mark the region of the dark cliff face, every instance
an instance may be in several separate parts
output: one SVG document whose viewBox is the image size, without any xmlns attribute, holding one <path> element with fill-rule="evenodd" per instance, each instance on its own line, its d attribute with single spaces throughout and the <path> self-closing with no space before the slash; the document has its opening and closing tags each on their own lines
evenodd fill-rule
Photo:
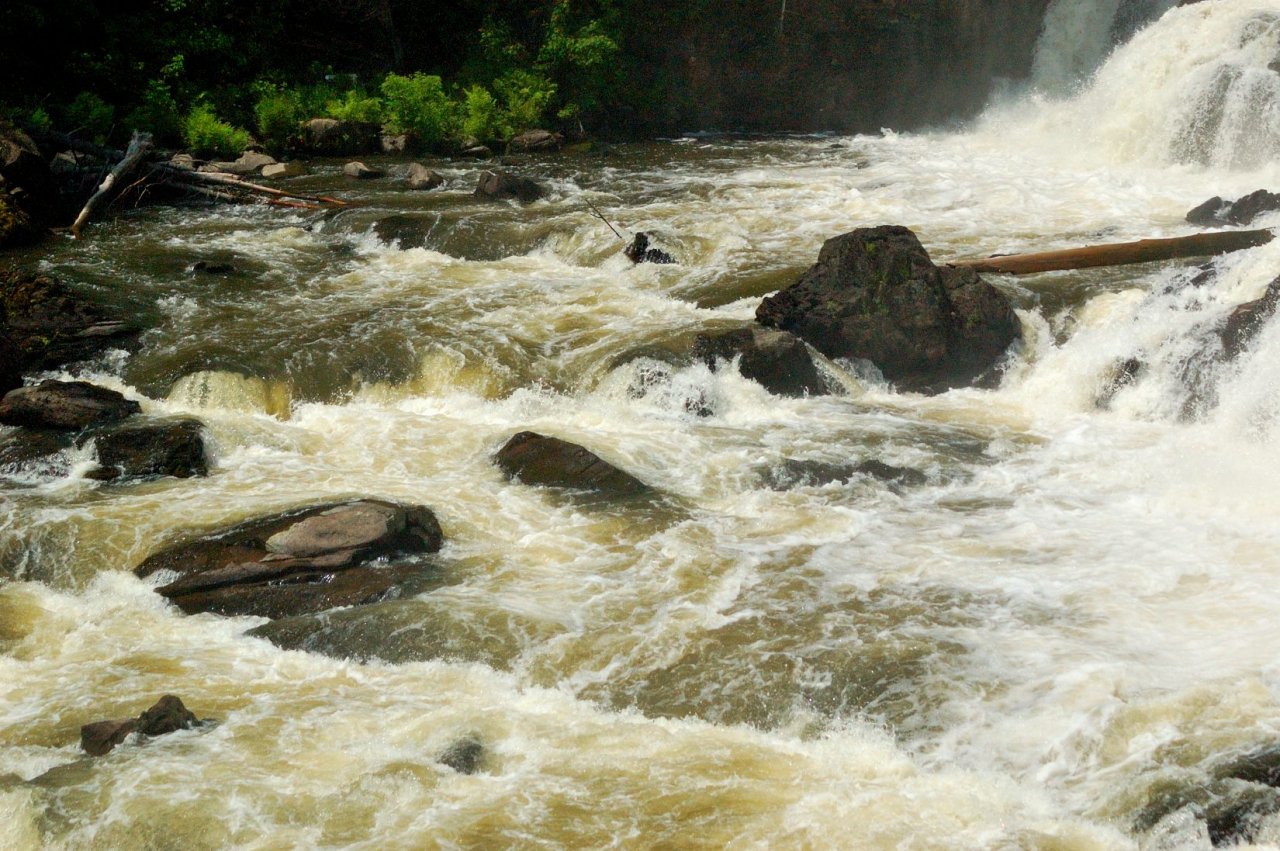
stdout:
<svg viewBox="0 0 1280 851">
<path fill-rule="evenodd" d="M 811 131 L 874 132 L 883 127 L 908 129 L 970 116 L 981 110 L 998 78 L 1023 79 L 1030 71 L 1034 49 L 1049 0 L 785 0 L 724 0 L 680 5 L 681 10 L 655 10 L 651 27 L 627 34 L 628 46 L 641 60 L 635 85 L 667 93 L 663 102 L 649 104 L 648 115 L 631 117 L 634 124 L 649 123 L 662 130 L 710 129 L 756 131 Z"/>
</svg>

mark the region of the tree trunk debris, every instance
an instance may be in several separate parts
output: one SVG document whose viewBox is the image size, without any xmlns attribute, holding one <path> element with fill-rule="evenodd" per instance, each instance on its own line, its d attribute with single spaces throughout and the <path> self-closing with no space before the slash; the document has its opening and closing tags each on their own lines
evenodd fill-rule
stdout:
<svg viewBox="0 0 1280 851">
<path fill-rule="evenodd" d="M 88 199 L 71 227 L 71 233 L 78 238 L 82 228 L 101 204 L 111 198 L 119 181 L 136 169 L 145 156 L 151 151 L 153 146 L 150 134 L 135 131 L 128 148 L 124 155 L 102 182 L 97 191 Z"/>
<path fill-rule="evenodd" d="M 948 265 L 973 269 L 978 272 L 1022 275 L 1035 273 L 1143 263 L 1173 259 L 1212 256 L 1255 247 L 1269 243 L 1275 236 L 1269 228 L 1256 230 L 1200 233 L 1182 237 L 1140 240 L 1136 242 L 1095 245 L 1054 251 L 951 261 Z"/>
</svg>

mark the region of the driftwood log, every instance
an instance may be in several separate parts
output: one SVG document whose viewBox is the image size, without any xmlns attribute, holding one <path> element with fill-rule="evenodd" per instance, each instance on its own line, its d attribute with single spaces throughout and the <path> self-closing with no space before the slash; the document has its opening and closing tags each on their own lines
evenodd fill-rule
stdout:
<svg viewBox="0 0 1280 851">
<path fill-rule="evenodd" d="M 117 190 L 122 179 L 134 171 L 153 148 L 151 134 L 135 131 L 128 148 L 121 159 L 112 169 L 95 192 L 84 205 L 71 227 L 71 233 L 78 238 L 84 225 L 90 218 L 98 207 L 110 199 Z"/>
<path fill-rule="evenodd" d="M 1269 228 L 1256 230 L 1201 233 L 1181 237 L 1143 240 L 1135 242 L 1096 245 L 1054 251 L 951 261 L 950 266 L 971 268 L 979 272 L 1020 275 L 1045 272 L 1133 264 L 1173 259 L 1213 256 L 1264 245 L 1275 237 Z"/>
</svg>

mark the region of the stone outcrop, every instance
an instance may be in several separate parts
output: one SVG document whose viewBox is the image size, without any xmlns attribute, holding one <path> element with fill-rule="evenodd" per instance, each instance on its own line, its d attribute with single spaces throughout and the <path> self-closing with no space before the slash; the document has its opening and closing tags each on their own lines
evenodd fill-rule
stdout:
<svg viewBox="0 0 1280 851">
<path fill-rule="evenodd" d="M 212 612 L 228 615 L 254 615 L 277 618 L 381 600 L 425 569 L 416 557 L 439 551 L 444 539 L 434 514 L 428 508 L 366 499 L 320 506 L 254 520 L 156 553 L 145 560 L 134 572 L 142 578 L 164 569 L 178 574 L 178 578 L 156 590 L 187 613 Z"/>
<path fill-rule="evenodd" d="M 0 424 L 38 429 L 77 430 L 117 422 L 140 412 L 140 404 L 115 391 L 84 382 L 65 382 L 49 380 L 37 385 L 18 388 L 8 392 L 0 402 Z"/>
<path fill-rule="evenodd" d="M 529 178 L 506 171 L 486 171 L 481 174 L 475 193 L 475 197 L 499 201 L 516 200 L 523 204 L 529 204 L 546 196 L 547 192 L 541 185 Z"/>
<path fill-rule="evenodd" d="M 81 748 L 91 756 L 103 756 L 125 741 L 132 734 L 150 738 L 168 734 L 208 723 L 197 719 L 196 715 L 186 708 L 181 699 L 173 695 L 166 695 L 136 718 L 96 722 L 81 726 Z"/>
<path fill-rule="evenodd" d="M 739 370 L 744 377 L 760 384 L 771 393 L 781 396 L 797 397 L 828 394 L 827 387 L 803 341 L 788 332 L 756 327 L 748 327 L 712 334 L 699 334 L 693 345 L 693 354 L 714 371 L 736 359 Z"/>
<path fill-rule="evenodd" d="M 594 492 L 612 496 L 628 496 L 649 492 L 648 486 L 634 477 L 603 460 L 585 448 L 563 440 L 527 431 L 515 435 L 496 453 L 495 462 L 509 479 L 517 479 L 525 484 L 568 488 Z"/>
<path fill-rule="evenodd" d="M 0 395 L 21 385 L 23 376 L 41 370 L 53 369 L 90 358 L 109 348 L 128 348 L 135 343 L 141 329 L 117 313 L 92 303 L 49 276 L 12 271 L 0 275 Z"/>
<path fill-rule="evenodd" d="M 1274 193 L 1264 190 L 1258 190 L 1233 201 L 1227 201 L 1220 197 L 1212 198 L 1188 212 L 1186 217 L 1187 223 L 1204 226 L 1250 225 L 1259 216 L 1280 210 L 1280 194 Z"/>
<path fill-rule="evenodd" d="M 791 332 L 831 359 L 868 360 L 893 384 L 902 390 L 931 393 L 968 385 L 991 386 L 998 378 L 998 365 L 1011 345 L 1021 339 L 1021 326 L 1008 300 L 971 270 L 935 266 L 913 232 L 901 226 L 887 226 L 857 230 L 826 241 L 816 262 L 796 284 L 763 301 L 755 314 L 758 323 Z"/>
<path fill-rule="evenodd" d="M 184 418 L 171 420 L 128 422 L 93 432 L 81 438 L 81 444 L 93 439 L 100 467 L 88 474 L 89 478 L 104 481 L 160 476 L 183 478 L 200 477 L 208 475 L 208 459 L 202 432 L 202 425 L 198 420 Z"/>
</svg>

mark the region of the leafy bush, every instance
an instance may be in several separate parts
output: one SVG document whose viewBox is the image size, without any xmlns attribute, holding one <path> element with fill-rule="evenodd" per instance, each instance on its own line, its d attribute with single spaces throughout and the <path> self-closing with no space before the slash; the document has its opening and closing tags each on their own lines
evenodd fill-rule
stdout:
<svg viewBox="0 0 1280 851">
<path fill-rule="evenodd" d="M 228 158 L 238 156 L 248 146 L 250 139 L 248 132 L 220 120 L 209 105 L 204 103 L 197 103 L 186 116 L 183 125 L 183 136 L 188 147 L 196 154 L 202 156 L 219 156 Z"/>
<path fill-rule="evenodd" d="M 434 145 L 455 135 L 460 124 L 459 107 L 447 96 L 440 76 L 417 73 L 410 77 L 390 73 L 381 84 L 387 127 L 393 133 L 415 133 L 423 144 Z"/>
<path fill-rule="evenodd" d="M 131 111 L 126 119 L 126 125 L 129 130 L 144 130 L 152 133 L 160 141 L 174 141 L 181 137 L 182 123 L 180 111 L 169 85 L 164 81 L 157 79 L 149 82 L 138 105 Z"/>
<path fill-rule="evenodd" d="M 328 116 L 339 120 L 372 124 L 381 124 L 383 120 L 383 104 L 379 98 L 367 95 L 357 90 L 348 90 L 343 99 L 332 99 L 327 102 L 325 108 Z"/>
<path fill-rule="evenodd" d="M 272 151 L 285 151 L 294 145 L 299 135 L 300 125 L 307 117 L 304 112 L 302 94 L 296 89 L 286 89 L 270 84 L 258 84 L 258 100 L 253 106 L 259 138 Z"/>
<path fill-rule="evenodd" d="M 556 93 L 557 86 L 542 74 L 515 69 L 494 80 L 493 87 L 502 102 L 505 123 L 509 132 L 519 132 L 539 125 Z"/>
<path fill-rule="evenodd" d="M 79 93 L 63 110 L 64 123 L 71 133 L 86 136 L 101 144 L 105 142 L 113 127 L 115 114 L 115 109 L 96 94 L 87 91 Z"/>
<path fill-rule="evenodd" d="M 463 95 L 461 133 L 465 137 L 469 137 L 482 141 L 498 140 L 508 135 L 509 131 L 500 106 L 494 95 L 481 85 L 473 85 L 465 90 Z"/>
</svg>

